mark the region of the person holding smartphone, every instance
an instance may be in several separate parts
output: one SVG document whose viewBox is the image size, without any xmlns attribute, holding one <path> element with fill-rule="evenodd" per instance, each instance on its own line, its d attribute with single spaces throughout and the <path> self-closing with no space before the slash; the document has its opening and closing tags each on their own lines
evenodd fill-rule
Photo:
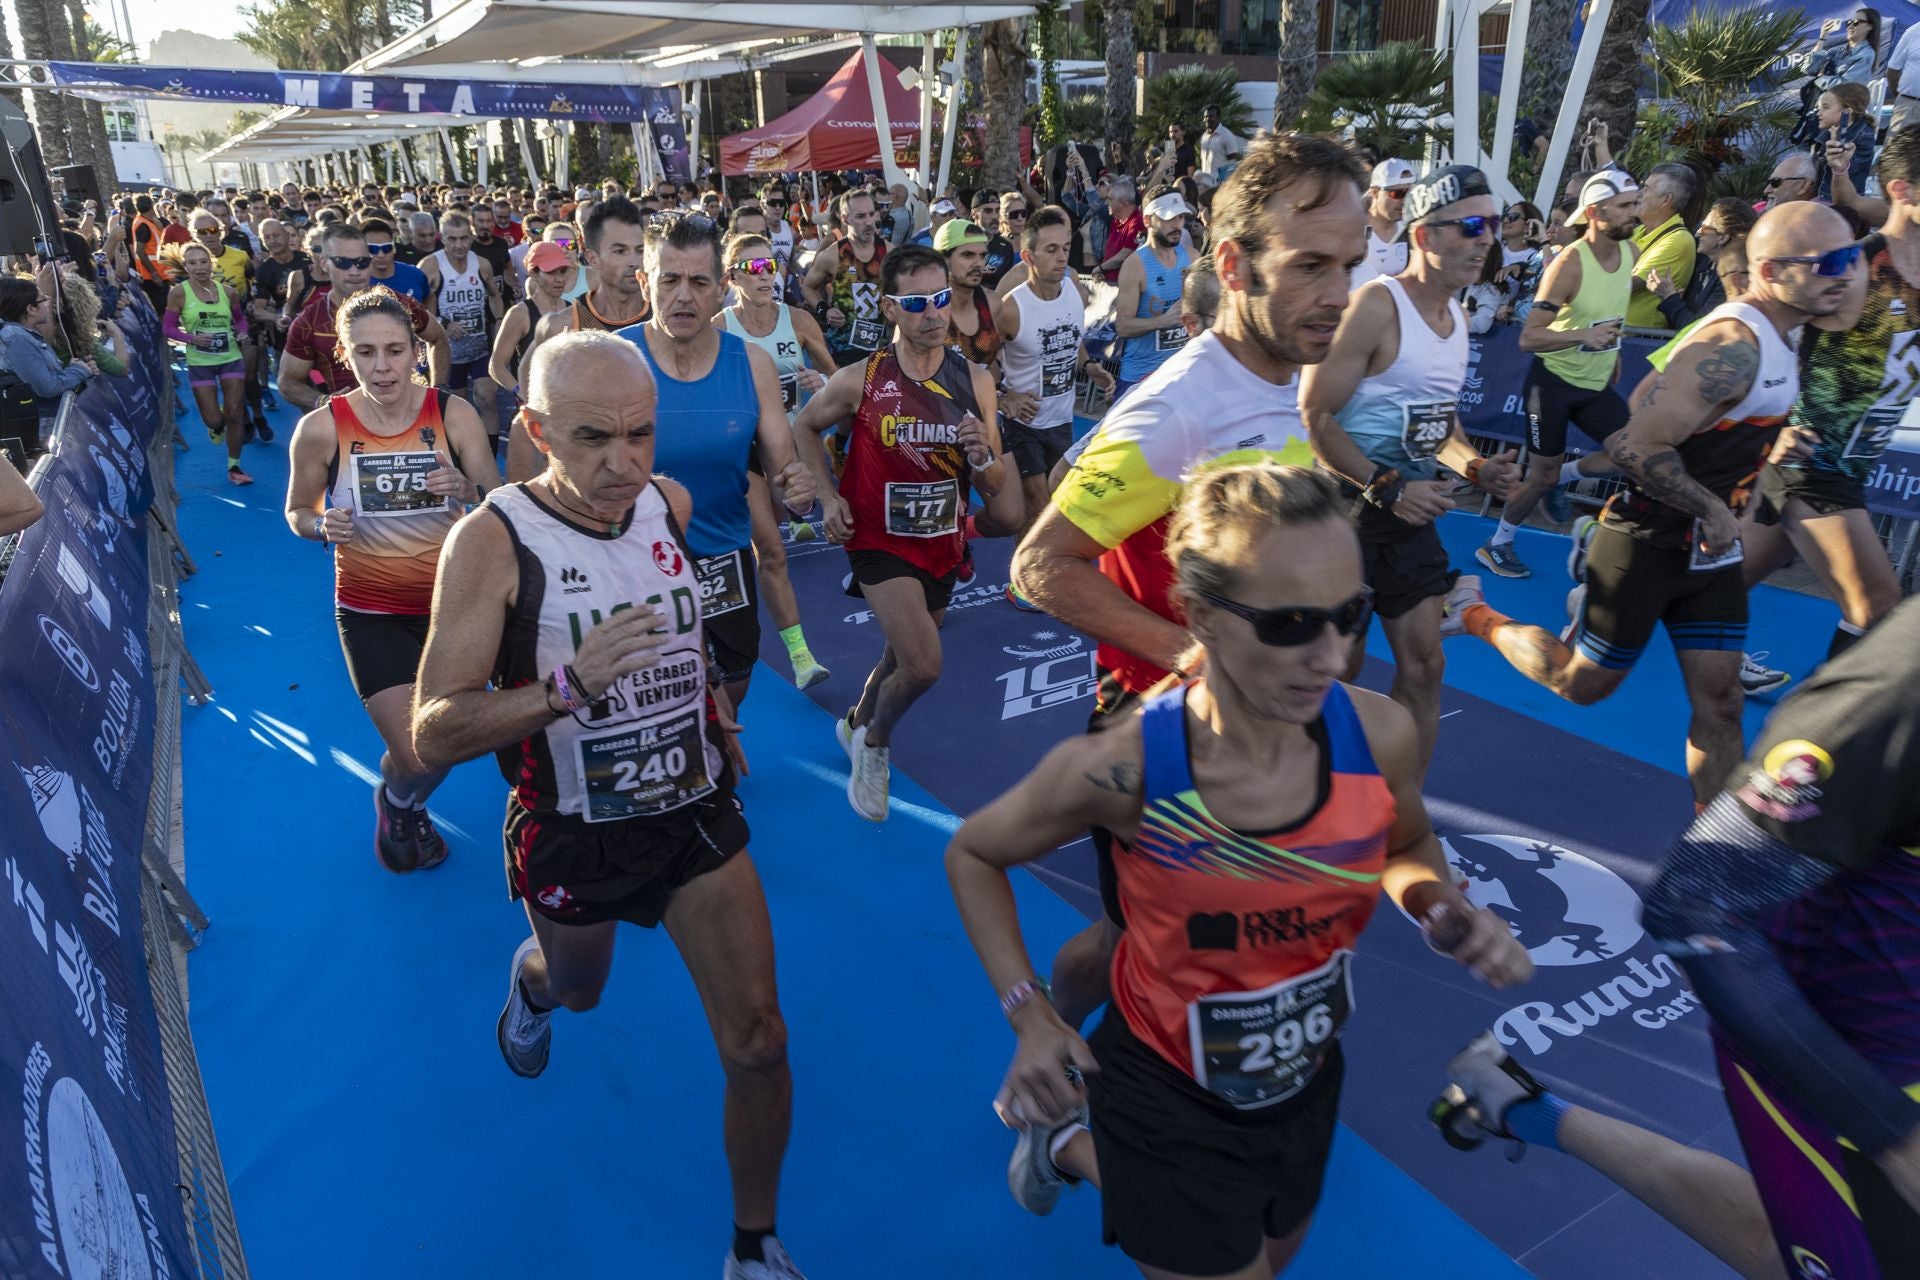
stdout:
<svg viewBox="0 0 1920 1280">
<path fill-rule="evenodd" d="M 1819 199 L 1832 201 L 1832 172 L 1837 167 L 1846 171 L 1855 190 L 1862 190 L 1872 170 L 1876 133 L 1874 121 L 1868 109 L 1868 91 L 1863 84 L 1844 82 L 1829 87 L 1820 94 L 1815 109 L 1818 131 L 1809 148 L 1816 167 Z"/>
</svg>

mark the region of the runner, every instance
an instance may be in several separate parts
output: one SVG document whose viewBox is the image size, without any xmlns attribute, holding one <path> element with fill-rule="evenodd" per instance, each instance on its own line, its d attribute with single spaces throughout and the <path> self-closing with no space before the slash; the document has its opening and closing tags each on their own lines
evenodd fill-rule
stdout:
<svg viewBox="0 0 1920 1280">
<path fill-rule="evenodd" d="M 1827 650 L 1836 657 L 1901 600 L 1900 585 L 1866 507 L 1864 484 L 1920 386 L 1920 373 L 1906 356 L 1920 317 L 1920 128 L 1894 132 L 1880 152 L 1875 167 L 1889 204 L 1887 221 L 1863 242 L 1867 294 L 1858 324 L 1838 331 L 1810 330 L 1802 340 L 1802 392 L 1789 417 L 1790 424 L 1816 437 L 1813 454 L 1801 465 L 1767 467 L 1742 534 L 1746 549 L 1745 578 L 1750 588 L 1798 553 L 1815 571 L 1843 613 Z"/>
<path fill-rule="evenodd" d="M 877 213 L 872 195 L 855 189 L 839 196 L 837 211 L 843 230 L 840 238 L 815 253 L 802 280 L 802 294 L 809 308 L 820 322 L 838 369 L 863 364 L 867 358 L 887 345 L 890 338 L 880 317 L 880 277 L 888 245 L 876 236 Z"/>
<path fill-rule="evenodd" d="M 1373 169 L 1368 189 L 1365 217 L 1366 257 L 1353 273 L 1350 282 L 1353 289 L 1375 277 L 1398 275 L 1407 268 L 1409 261 L 1408 245 L 1400 238 L 1403 202 L 1415 179 L 1415 169 L 1411 162 L 1404 159 L 1390 158 L 1379 162 Z"/>
<path fill-rule="evenodd" d="M 823 336 L 813 316 L 776 300 L 780 266 L 770 239 L 760 234 L 737 234 L 728 241 L 724 254 L 736 303 L 722 311 L 716 322 L 728 332 L 765 351 L 774 364 L 789 422 L 798 410 L 803 393 L 812 394 L 827 384 L 819 370 L 835 368 Z M 749 454 L 748 499 L 760 590 L 792 664 L 796 686 L 805 689 L 828 678 L 830 672 L 816 661 L 805 640 L 798 603 L 788 570 L 781 528 L 756 447 Z M 811 535 L 811 526 L 797 519 L 794 528 L 806 527 Z M 733 220 L 741 222 L 744 209 Z"/>
<path fill-rule="evenodd" d="M 169 273 L 161 259 L 162 227 L 156 216 L 155 202 L 151 196 L 143 194 L 135 197 L 134 202 L 136 213 L 131 223 L 130 244 L 133 266 L 142 288 L 156 311 L 164 311 L 169 288 Z"/>
<path fill-rule="evenodd" d="M 487 263 L 491 277 L 489 295 L 496 303 L 514 301 L 517 296 L 512 284 L 511 257 L 511 243 L 505 236 L 497 234 L 496 213 L 491 203 L 481 198 L 474 203 L 469 218 L 471 233 L 470 251 Z M 446 247 L 446 219 L 442 219 L 442 245 Z"/>
<path fill-rule="evenodd" d="M 1517 485 L 1520 471 L 1512 450 L 1484 459 L 1468 440 L 1459 420 L 1458 404 L 1469 363 L 1468 331 L 1457 293 L 1478 279 L 1492 248 L 1498 208 L 1484 173 L 1468 166 L 1446 166 L 1415 182 L 1404 202 L 1411 265 L 1400 275 L 1379 277 L 1355 291 L 1328 359 L 1302 371 L 1301 400 L 1320 465 L 1340 476 L 1359 531 L 1366 577 L 1395 663 L 1391 696 L 1412 715 L 1418 740 L 1420 777 L 1424 778 L 1437 739 L 1444 660 L 1440 631 L 1442 603 L 1455 578 L 1437 527 L 1440 516 L 1454 507 L 1451 481 L 1440 478 L 1441 466 L 1502 499 Z M 1364 643 L 1356 644 L 1346 679 L 1358 680 L 1366 656 Z"/>
<path fill-rule="evenodd" d="M 244 439 L 245 367 L 239 340 L 249 331 L 239 295 L 215 277 L 212 257 L 203 244 L 190 244 L 181 255 L 184 278 L 169 289 L 164 310 L 163 331 L 167 337 L 186 346 L 186 361 L 192 393 L 210 440 L 227 444 L 227 480 L 235 486 L 251 485 L 253 479 L 239 464 Z"/>
<path fill-rule="evenodd" d="M 1074 390 L 1077 373 L 1084 366 L 1098 388 L 1112 394 L 1116 380 L 1103 366 L 1091 361 L 1084 344 L 1085 306 L 1077 290 L 1064 287 L 1072 229 L 1070 215 L 1056 206 L 1046 206 L 1028 218 L 1023 236 L 1023 258 L 1029 265 L 1029 277 L 1003 298 L 996 321 L 1001 337 L 1003 380 L 1000 402 L 1006 448 L 1020 473 L 1028 528 L 1047 503 L 1047 476 L 1072 443 Z M 1037 608 L 1011 581 L 1006 590 L 1007 601 L 1028 612 Z"/>
<path fill-rule="evenodd" d="M 427 303 L 431 297 L 431 289 L 425 272 L 418 266 L 399 259 L 394 229 L 390 223 L 380 218 L 369 218 L 361 224 L 372 260 L 370 283 L 383 285 L 398 294 L 411 298 L 416 302 Z"/>
<path fill-rule="evenodd" d="M 510 894 L 523 901 L 533 932 L 515 951 L 496 1039 L 511 1071 L 537 1077 L 549 1062 L 553 1011 L 594 1008 L 610 972 L 618 922 L 666 927 L 707 1010 L 725 1079 L 725 1129 L 735 1229 L 722 1280 L 804 1280 L 774 1234 L 779 1175 L 790 1126 L 791 1080 L 776 987 L 771 927 L 734 786 L 740 758 L 724 688 L 712 687 L 699 638 L 702 608 L 683 531 L 696 513 L 686 489 L 653 473 L 655 402 L 649 369 L 630 343 L 594 331 L 563 335 L 535 349 L 528 361 L 525 423 L 549 465 L 535 480 L 495 490 L 448 538 L 419 683 L 413 738 L 423 763 L 436 770 L 495 751 L 511 788 L 505 830 Z M 566 569 L 576 576 L 570 591 L 556 590 Z"/>
<path fill-rule="evenodd" d="M 1193 480 L 1168 532 L 1178 606 L 1191 622 L 1206 670 L 1147 700 L 1140 716 L 1056 747 L 1021 784 L 966 821 L 947 850 L 948 875 L 969 934 L 1019 1040 L 995 1107 L 1019 1134 L 1008 1176 L 1016 1201 L 1033 1213 L 1049 1213 L 1066 1183 L 1087 1180 L 1101 1189 L 1105 1236 L 1154 1280 L 1200 1276 L 1269 1280 L 1299 1249 L 1322 1191 L 1345 1067 L 1338 1039 L 1353 1007 L 1352 951 L 1382 891 L 1494 988 L 1526 980 L 1532 965 L 1502 919 L 1470 905 L 1456 888 L 1421 801 L 1417 734 L 1406 713 L 1384 697 L 1337 683 L 1371 610 L 1358 545 L 1331 480 L 1304 469 L 1257 464 L 1216 469 Z M 1118 893 L 1128 924 L 1112 961 L 1113 1004 L 1088 1042 L 1053 1008 L 1025 953 L 1006 869 L 1042 856 L 1087 825 L 1113 832 Z"/>
<path fill-rule="evenodd" d="M 1567 1152 L 1601 1170 L 1746 1275 L 1886 1279 L 1910 1274 L 1920 1241 L 1920 971 L 1898 944 L 1920 904 L 1909 850 L 1920 843 L 1920 603 L 1896 609 L 1857 646 L 1823 667 L 1772 715 L 1709 809 L 1677 843 L 1645 903 L 1647 932 L 1680 961 L 1710 1016 L 1721 1079 L 1752 1172 L 1553 1096 L 1486 1036 L 1456 1058 L 1438 1117 L 1460 1147 L 1474 1130 Z"/>
<path fill-rule="evenodd" d="M 1522 674 L 1579 705 L 1595 703 L 1617 690 L 1643 652 L 1656 623 L 1664 624 L 1679 660 L 1692 712 L 1687 738 L 1687 766 L 1698 807 L 1709 803 L 1740 756 L 1742 692 L 1739 677 L 1749 605 L 1740 562 L 1739 518 L 1765 462 L 1799 461 L 1811 451 L 1807 436 L 1784 425 L 1800 383 L 1790 333 L 1803 324 L 1849 324 L 1857 315 L 1865 283 L 1848 227 L 1838 213 L 1811 202 L 1794 202 L 1762 215 L 1750 239 L 1754 276 L 1744 300 L 1723 304 L 1679 344 L 1664 373 L 1640 392 L 1631 419 L 1608 443 L 1609 456 L 1628 476 L 1628 489 L 1610 501 L 1585 550 L 1585 592 L 1576 589 L 1568 643 L 1539 628 L 1518 625 L 1483 602 L 1477 577 L 1462 577 L 1450 602 L 1442 634 L 1475 636 L 1494 646 Z"/>
<path fill-rule="evenodd" d="M 255 415 L 254 430 L 257 438 L 269 442 L 273 439 L 272 428 L 266 422 L 266 409 L 275 402 L 271 398 L 271 366 L 274 354 L 282 349 L 289 320 L 281 319 L 287 303 L 290 276 L 297 271 L 311 271 L 311 259 L 295 246 L 293 230 L 278 219 L 268 218 L 258 226 L 264 250 L 255 267 L 249 305 L 249 329 L 247 349 L 248 408 Z"/>
<path fill-rule="evenodd" d="M 212 260 L 214 274 L 235 296 L 245 298 L 249 292 L 254 268 L 251 256 L 247 250 L 227 244 L 225 237 L 225 224 L 212 212 L 202 211 L 192 215 L 190 229 L 195 243 L 206 249 Z"/>
<path fill-rule="evenodd" d="M 319 407 L 326 396 L 343 394 L 356 385 L 352 367 L 340 358 L 334 314 L 347 300 L 368 288 L 372 260 L 357 225 L 337 222 L 319 233 L 316 271 L 324 264 L 328 278 L 325 286 L 308 299 L 289 328 L 277 384 L 284 399 L 305 411 Z M 412 318 L 416 336 L 427 345 L 431 385 L 446 387 L 448 363 L 448 338 L 439 323 L 419 304 L 402 297 L 398 300 Z M 309 378 L 318 372 L 318 384 Z"/>
<path fill-rule="evenodd" d="M 984 248 L 985 264 L 983 283 L 997 292 L 1002 280 L 1018 260 L 1018 249 L 1002 232 L 1000 197 L 993 190 L 983 189 L 974 194 L 971 211 L 973 220 L 989 238 Z M 935 248 L 940 248 L 936 237 Z"/>
<path fill-rule="evenodd" d="M 715 222 L 703 214 L 663 215 L 645 231 L 646 273 L 652 293 L 651 318 L 618 334 L 640 348 L 653 372 L 661 428 L 655 450 L 654 466 L 685 483 L 698 505 L 685 537 L 694 557 L 711 673 L 726 688 L 730 705 L 738 709 L 746 697 L 760 642 L 758 577 L 750 561 L 749 458 L 755 449 L 790 513 L 803 516 L 814 504 L 812 473 L 798 461 L 774 363 L 764 351 L 714 326 L 724 288 L 725 264 Z"/>
<path fill-rule="evenodd" d="M 420 269 L 426 277 L 429 294 L 428 307 L 446 329 L 450 352 L 447 389 L 466 395 L 491 436 L 497 437 L 498 412 L 494 384 L 488 373 L 493 334 L 502 316 L 501 296 L 494 268 L 474 251 L 475 226 L 459 213 L 450 213 L 441 220 L 442 249 L 423 261 Z"/>
<path fill-rule="evenodd" d="M 600 203 L 577 240 L 584 252 L 585 268 L 569 292 L 580 291 L 563 310 L 543 316 L 534 333 L 533 348 L 559 333 L 578 330 L 617 331 L 647 321 L 651 314 L 645 270 L 644 235 L 645 218 L 638 206 L 622 197 Z M 539 470 L 540 461 L 523 429 L 511 432 L 509 451 L 509 478 L 528 479 Z M 575 241 L 572 224 L 556 221 L 547 230 L 553 242 L 570 251 Z M 593 283 L 583 290 L 589 277 Z"/>
<path fill-rule="evenodd" d="M 489 365 L 489 376 L 502 391 L 512 393 L 519 400 L 521 367 L 533 343 L 534 335 L 541 318 L 565 308 L 564 295 L 575 279 L 580 269 L 560 246 L 546 241 L 529 244 L 526 257 L 527 287 L 525 298 L 508 311 L 496 334 Z"/>
<path fill-rule="evenodd" d="M 890 739 L 908 708 L 936 682 L 942 662 L 939 628 L 965 553 L 969 485 L 985 495 L 985 510 L 974 522 L 983 536 L 1007 536 L 1022 524 L 1020 491 L 994 428 L 995 396 L 991 376 L 948 346 L 950 293 L 946 260 L 930 248 L 910 245 L 889 255 L 884 267 L 882 317 L 898 339 L 863 367 L 842 369 L 801 412 L 793 432 L 822 496 L 827 537 L 846 546 L 853 576 L 847 593 L 864 597 L 884 632 L 884 649 L 857 703 L 835 727 L 851 763 L 847 794 L 854 811 L 876 823 L 889 816 Z M 821 434 L 848 419 L 852 424 L 845 468 L 837 487 Z"/>
<path fill-rule="evenodd" d="M 1618 376 L 1620 332 L 1631 294 L 1639 189 L 1632 177 L 1619 170 L 1605 170 L 1586 180 L 1568 225 L 1583 228 L 1582 236 L 1548 265 L 1519 338 L 1521 349 L 1535 353 L 1524 388 L 1531 453 L 1522 489 L 1505 504 L 1496 532 L 1475 554 L 1480 563 L 1501 577 L 1528 577 L 1532 572 L 1513 549 L 1514 533 L 1543 499 L 1550 519 L 1562 523 L 1572 516 L 1562 485 L 1612 468 L 1602 454 L 1570 464 L 1565 457 L 1569 421 L 1602 446 L 1629 421 L 1628 405 L 1613 384 Z"/>
<path fill-rule="evenodd" d="M 992 239 L 982 226 L 958 218 L 944 225 L 933 246 L 946 260 L 952 297 L 949 309 L 948 343 L 966 359 L 999 378 L 1001 338 L 994 319 L 1001 302 L 991 285 L 986 283 L 988 248 Z"/>
<path fill-rule="evenodd" d="M 334 549 L 336 618 L 350 678 L 385 746 L 376 793 L 376 855 L 389 872 L 402 873 L 435 867 L 447 857 L 447 845 L 427 815 L 427 802 L 446 772 L 422 766 L 412 747 L 409 724 L 414 684 L 427 627 L 440 548 L 465 504 L 476 503 L 499 482 L 479 421 L 468 405 L 412 381 L 414 342 L 410 315 L 394 295 L 382 288 L 357 293 L 337 315 L 341 340 L 358 385 L 304 416 L 294 431 L 285 517 L 294 534 Z"/>
<path fill-rule="evenodd" d="M 1181 239 L 1191 210 L 1175 187 L 1163 185 L 1150 192 L 1144 208 L 1149 240 L 1120 267 L 1114 324 L 1115 333 L 1124 343 L 1113 397 L 1116 401 L 1188 341 L 1178 305 L 1184 276 L 1191 261 Z"/>
<path fill-rule="evenodd" d="M 1043 610 L 1097 641 L 1098 693 L 1090 727 L 1116 722 L 1142 695 L 1177 669 L 1190 671 L 1192 638 L 1170 595 L 1174 571 L 1164 552 L 1167 522 L 1188 480 L 1206 465 L 1265 460 L 1311 466 L 1313 456 L 1296 397 L 1300 367 L 1326 358 L 1347 300 L 1347 272 L 1363 256 L 1360 167 L 1338 142 L 1295 135 L 1265 135 L 1249 143 L 1242 164 L 1213 200 L 1211 230 L 1220 308 L 1212 330 L 1193 339 L 1111 410 L 1016 552 L 1011 577 Z M 1108 997 L 1108 966 L 1122 925 L 1105 830 L 1092 833 L 1106 913 L 1060 949 L 1051 972 L 1055 1005 L 1074 1027 Z"/>
</svg>

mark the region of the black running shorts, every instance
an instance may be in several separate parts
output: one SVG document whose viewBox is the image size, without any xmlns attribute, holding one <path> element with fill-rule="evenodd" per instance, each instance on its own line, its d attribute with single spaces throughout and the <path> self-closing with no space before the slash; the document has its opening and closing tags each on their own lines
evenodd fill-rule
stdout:
<svg viewBox="0 0 1920 1280">
<path fill-rule="evenodd" d="M 336 606 L 336 621 L 350 679 L 362 702 L 387 689 L 415 684 L 430 620 L 428 615 L 368 613 Z"/>
<path fill-rule="evenodd" d="M 703 558 L 702 565 L 738 557 L 737 575 L 744 591 L 745 603 L 718 613 L 709 611 L 709 603 L 703 599 L 703 626 L 709 668 L 721 683 L 735 683 L 748 679 L 758 658 L 761 636 L 756 558 L 750 546 L 721 556 Z"/>
<path fill-rule="evenodd" d="M 1046 428 L 1036 428 L 1017 423 L 1003 417 L 1001 428 L 1004 450 L 1013 457 L 1018 473 L 1023 479 L 1032 476 L 1047 477 L 1058 461 L 1066 454 L 1073 444 L 1073 423 L 1068 423 Z"/>
<path fill-rule="evenodd" d="M 1587 436 L 1600 444 L 1627 424 L 1630 409 L 1612 384 L 1595 389 L 1574 386 L 1548 370 L 1542 361 L 1535 359 L 1530 367 L 1523 392 L 1529 427 L 1528 446 L 1535 455 L 1560 456 L 1567 452 L 1567 429 L 1569 421 L 1576 423 Z"/>
<path fill-rule="evenodd" d="M 1761 473 L 1759 498 L 1754 508 L 1754 521 L 1772 527 L 1781 523 L 1788 501 L 1798 500 L 1816 516 L 1828 516 L 1855 509 L 1866 510 L 1863 482 L 1841 472 L 1807 466 L 1791 467 L 1767 465 Z"/>
<path fill-rule="evenodd" d="M 468 389 L 475 380 L 489 378 L 490 361 L 488 358 L 480 358 L 472 361 L 450 364 L 447 387 L 453 391 L 463 391 Z"/>
<path fill-rule="evenodd" d="M 1665 626 L 1674 649 L 1741 652 L 1745 647 L 1748 618 L 1748 594 L 1740 564 L 1704 572 L 1690 571 L 1688 549 L 1655 546 L 1604 524 L 1594 531 L 1587 558 L 1587 598 L 1572 641 L 1575 648 L 1599 665 L 1616 670 L 1630 669 L 1643 653 L 1657 623 Z"/>
<path fill-rule="evenodd" d="M 1435 524 L 1411 525 L 1388 512 L 1369 506 L 1360 512 L 1358 522 L 1363 558 L 1364 581 L 1374 590 L 1375 612 L 1383 619 L 1399 618 L 1429 598 L 1444 597 L 1451 588 L 1455 575 Z"/>
<path fill-rule="evenodd" d="M 946 576 L 937 578 L 903 558 L 884 551 L 869 549 L 849 549 L 847 553 L 852 571 L 852 581 L 845 591 L 848 595 L 864 599 L 862 585 L 879 583 L 902 577 L 911 578 L 921 585 L 929 613 L 936 614 L 947 608 L 959 573 L 958 566 Z"/>
<path fill-rule="evenodd" d="M 705 799 L 661 815 L 608 823 L 587 823 L 575 817 L 527 811 L 510 794 L 503 837 L 509 894 L 558 924 L 581 925 L 623 920 L 649 929 L 659 924 L 676 889 L 715 869 L 748 846 L 749 831 L 729 768 L 718 789 Z"/>
<path fill-rule="evenodd" d="M 1335 1129 L 1344 1062 L 1338 1048 L 1299 1096 L 1270 1108 L 1242 1112 L 1212 1096 L 1138 1039 L 1111 1005 L 1088 1041 L 1102 1069 L 1088 1077 L 1092 1134 L 1100 1169 L 1104 1239 L 1138 1263 L 1186 1275 L 1218 1275 L 1239 1271 L 1261 1254 L 1264 1239 L 1285 1237 L 1307 1222 L 1318 1204 Z"/>
</svg>

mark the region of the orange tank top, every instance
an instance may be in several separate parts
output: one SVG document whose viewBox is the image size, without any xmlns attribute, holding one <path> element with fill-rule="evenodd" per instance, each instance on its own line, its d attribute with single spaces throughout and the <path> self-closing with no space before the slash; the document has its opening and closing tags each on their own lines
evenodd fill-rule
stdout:
<svg viewBox="0 0 1920 1280">
<path fill-rule="evenodd" d="M 462 512 L 451 500 L 428 492 L 425 477 L 439 466 L 434 452 L 443 452 L 458 465 L 444 427 L 444 392 L 430 391 L 411 427 L 394 437 L 375 434 L 357 417 L 346 396 L 334 396 L 328 401 L 336 432 L 337 450 L 329 475 L 327 505 L 353 512 L 354 538 L 335 547 L 336 599 L 342 607 L 368 613 L 419 615 L 429 614 L 440 547 Z"/>
<path fill-rule="evenodd" d="M 1136 1037 L 1195 1082 L 1235 1108 L 1256 1109 L 1282 1102 L 1303 1090 L 1328 1059 L 1353 1007 L 1351 949 L 1377 903 L 1395 806 L 1345 686 L 1335 684 L 1312 731 L 1322 755 L 1321 801 L 1306 820 L 1282 832 L 1255 834 L 1230 829 L 1210 814 L 1188 767 L 1187 686 L 1178 686 L 1145 702 L 1141 722 L 1145 798 L 1139 828 L 1131 842 L 1115 842 L 1113 862 L 1125 926 L 1112 961 L 1112 1002 Z"/>
</svg>

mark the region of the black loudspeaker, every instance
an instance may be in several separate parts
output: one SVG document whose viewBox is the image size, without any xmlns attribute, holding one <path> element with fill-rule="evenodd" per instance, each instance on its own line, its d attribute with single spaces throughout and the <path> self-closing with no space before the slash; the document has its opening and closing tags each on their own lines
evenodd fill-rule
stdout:
<svg viewBox="0 0 1920 1280">
<path fill-rule="evenodd" d="M 0 97 L 0 253 L 20 255 L 39 253 L 48 257 L 59 256 L 58 221 L 46 169 L 30 124 L 22 109 Z"/>
<path fill-rule="evenodd" d="M 103 210 L 107 207 L 92 165 L 70 165 L 49 169 L 50 176 L 63 183 L 66 197 L 77 201 L 95 200 Z"/>
</svg>

